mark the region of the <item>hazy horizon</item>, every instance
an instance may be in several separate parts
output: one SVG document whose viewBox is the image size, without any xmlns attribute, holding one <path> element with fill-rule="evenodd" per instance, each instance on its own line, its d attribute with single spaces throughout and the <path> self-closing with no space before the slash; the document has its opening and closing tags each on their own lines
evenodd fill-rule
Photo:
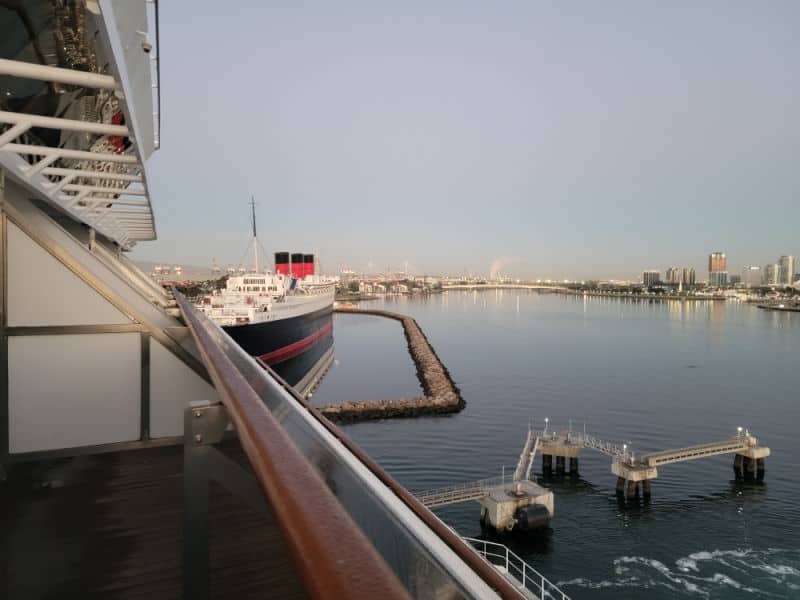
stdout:
<svg viewBox="0 0 800 600">
<path fill-rule="evenodd" d="M 796 231 L 800 220 L 800 4 L 793 2 L 574 3 L 416 3 L 379 7 L 372 3 L 192 3 L 191 19 L 183 5 L 160 3 L 162 147 L 149 162 L 148 181 L 153 198 L 159 241 L 137 245 L 134 259 L 192 265 L 237 264 L 245 251 L 249 232 L 249 198 L 256 196 L 260 236 L 267 250 L 316 252 L 329 273 L 344 264 L 357 271 L 402 270 L 407 260 L 410 271 L 489 274 L 493 263 L 512 276 L 541 278 L 636 278 L 645 269 L 692 266 L 704 280 L 708 252 L 726 251 L 730 272 L 775 262 L 780 254 L 800 254 Z"/>
</svg>

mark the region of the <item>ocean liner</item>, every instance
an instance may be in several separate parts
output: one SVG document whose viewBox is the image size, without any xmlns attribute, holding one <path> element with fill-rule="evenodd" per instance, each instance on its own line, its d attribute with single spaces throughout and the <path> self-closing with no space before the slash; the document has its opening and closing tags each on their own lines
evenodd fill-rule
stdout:
<svg viewBox="0 0 800 600">
<path fill-rule="evenodd" d="M 333 323 L 332 318 L 335 280 L 318 275 L 314 254 L 275 252 L 274 272 L 259 267 L 259 244 L 257 236 L 254 203 L 252 203 L 252 240 L 254 264 L 251 271 L 229 276 L 224 288 L 202 298 L 197 307 L 219 325 L 249 354 L 270 367 L 288 383 L 304 394 L 312 390 L 315 384 L 327 369 L 333 358 Z"/>
</svg>

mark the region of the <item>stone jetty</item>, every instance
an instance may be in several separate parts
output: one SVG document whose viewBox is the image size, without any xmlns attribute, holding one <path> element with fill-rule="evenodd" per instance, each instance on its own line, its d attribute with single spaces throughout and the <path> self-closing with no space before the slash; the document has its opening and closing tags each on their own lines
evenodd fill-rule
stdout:
<svg viewBox="0 0 800 600">
<path fill-rule="evenodd" d="M 350 422 L 379 419 L 453 413 L 458 412 L 464 408 L 465 402 L 446 368 L 436 354 L 417 322 L 409 316 L 383 310 L 338 307 L 335 312 L 373 315 L 397 320 L 402 324 L 411 357 L 415 365 L 424 396 L 389 400 L 355 401 L 321 406 L 317 409 L 330 420 L 342 422 Z"/>
</svg>

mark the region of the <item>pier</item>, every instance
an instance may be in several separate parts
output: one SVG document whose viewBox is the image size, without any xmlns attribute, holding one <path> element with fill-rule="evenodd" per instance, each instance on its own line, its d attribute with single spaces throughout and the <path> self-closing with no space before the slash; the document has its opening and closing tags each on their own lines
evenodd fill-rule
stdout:
<svg viewBox="0 0 800 600">
<path fill-rule="evenodd" d="M 569 475 L 577 477 L 581 450 L 589 450 L 601 453 L 612 459 L 610 470 L 616 477 L 616 491 L 619 496 L 634 499 L 641 495 L 648 499 L 652 494 L 651 480 L 658 478 L 658 467 L 725 454 L 734 454 L 733 468 L 737 481 L 763 481 L 765 474 L 765 460 L 770 454 L 770 448 L 760 445 L 758 439 L 742 428 L 730 439 L 644 454 L 638 460 L 626 444 L 614 444 L 583 433 L 574 434 L 570 432 L 563 434 L 549 431 L 547 419 L 545 429 L 539 433 L 529 428 L 527 437 L 512 477 L 497 479 L 484 479 L 416 493 L 417 500 L 430 509 L 470 501 L 478 501 L 481 506 L 480 522 L 482 526 L 490 526 L 498 531 L 522 530 L 530 531 L 547 525 L 554 514 L 554 501 L 552 492 L 534 482 L 531 478 L 537 452 L 541 453 L 543 479 L 567 475 L 567 458 Z"/>
<path fill-rule="evenodd" d="M 321 406 L 317 409 L 330 420 L 342 422 L 352 422 L 378 419 L 454 413 L 464 409 L 465 402 L 446 368 L 436 354 L 417 322 L 409 316 L 384 310 L 347 308 L 339 307 L 334 312 L 379 316 L 399 321 L 402 325 L 411 357 L 416 367 L 417 374 L 424 393 L 422 397 L 387 400 L 355 401 Z"/>
<path fill-rule="evenodd" d="M 515 530 L 525 532 L 547 527 L 554 514 L 553 492 L 539 485 L 530 478 L 533 464 L 540 439 L 530 428 L 525 443 L 513 476 L 507 480 L 504 475 L 501 479 L 485 479 L 417 493 L 416 498 L 429 509 L 474 500 L 481 504 L 480 519 L 482 527 L 489 527 L 499 532 Z"/>
<path fill-rule="evenodd" d="M 739 428 L 736 435 L 728 439 L 644 454 L 637 459 L 626 444 L 614 444 L 583 433 L 572 433 L 558 434 L 545 429 L 537 439 L 537 449 L 542 453 L 542 473 L 546 479 L 553 475 L 553 458 L 555 457 L 555 474 L 561 476 L 566 474 L 566 460 L 569 459 L 569 473 L 577 476 L 580 451 L 585 448 L 611 457 L 611 472 L 617 477 L 616 490 L 619 495 L 632 499 L 641 495 L 646 498 L 652 496 L 651 480 L 658 478 L 658 467 L 725 454 L 735 454 L 733 466 L 736 479 L 743 481 L 763 481 L 765 474 L 765 460 L 770 454 L 770 449 L 764 446 L 747 430 Z M 531 463 L 534 458 L 532 451 L 530 458 Z"/>
</svg>

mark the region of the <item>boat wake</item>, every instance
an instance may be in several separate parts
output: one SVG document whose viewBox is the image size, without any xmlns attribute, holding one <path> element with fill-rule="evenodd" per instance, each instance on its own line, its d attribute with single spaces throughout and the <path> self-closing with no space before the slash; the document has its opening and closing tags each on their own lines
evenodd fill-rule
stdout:
<svg viewBox="0 0 800 600">
<path fill-rule="evenodd" d="M 673 568 L 653 558 L 634 556 L 624 556 L 614 559 L 613 566 L 615 578 L 597 581 L 582 578 L 560 581 L 556 584 L 562 588 L 574 587 L 588 589 L 619 588 L 640 588 L 645 589 L 664 588 L 686 597 L 709 598 L 729 598 L 732 593 L 743 594 L 753 594 L 760 598 L 785 598 L 800 594 L 800 550 L 772 549 L 760 550 L 745 549 L 741 550 L 724 550 L 700 551 L 677 559 Z"/>
</svg>

